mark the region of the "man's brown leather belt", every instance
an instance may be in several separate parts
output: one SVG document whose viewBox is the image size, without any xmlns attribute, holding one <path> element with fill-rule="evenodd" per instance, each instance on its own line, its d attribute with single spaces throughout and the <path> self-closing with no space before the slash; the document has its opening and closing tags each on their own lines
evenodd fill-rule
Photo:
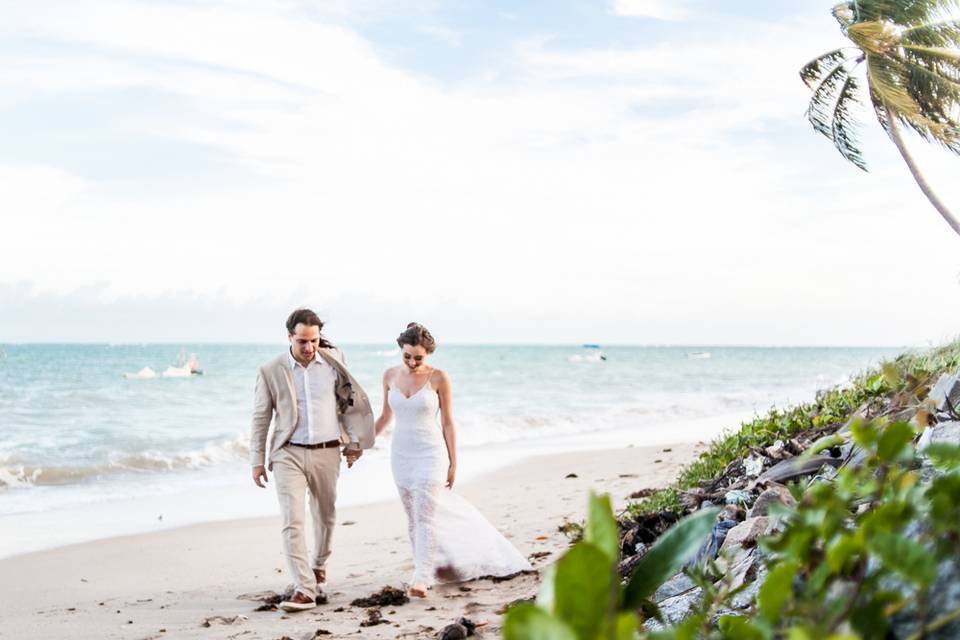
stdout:
<svg viewBox="0 0 960 640">
<path fill-rule="evenodd" d="M 316 449 L 337 447 L 341 444 L 339 439 L 335 439 L 328 441 L 324 442 L 315 444 L 305 444 L 290 442 L 288 441 L 286 444 L 303 448 L 310 449 Z"/>
</svg>

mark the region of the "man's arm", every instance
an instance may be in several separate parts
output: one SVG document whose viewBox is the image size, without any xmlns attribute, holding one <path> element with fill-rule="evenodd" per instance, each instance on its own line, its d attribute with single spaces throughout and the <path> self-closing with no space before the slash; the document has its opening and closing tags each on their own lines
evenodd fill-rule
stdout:
<svg viewBox="0 0 960 640">
<path fill-rule="evenodd" d="M 268 432 L 274 409 L 274 402 L 261 368 L 258 372 L 255 388 L 253 413 L 251 423 L 250 457 L 253 468 L 252 472 L 253 480 L 257 486 L 262 487 L 267 480 L 267 475 L 265 467 L 266 443 Z"/>
</svg>

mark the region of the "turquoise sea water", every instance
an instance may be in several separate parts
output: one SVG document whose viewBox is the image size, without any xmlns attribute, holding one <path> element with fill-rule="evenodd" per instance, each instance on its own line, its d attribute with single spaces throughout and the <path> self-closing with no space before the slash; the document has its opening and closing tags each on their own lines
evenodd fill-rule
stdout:
<svg viewBox="0 0 960 640">
<path fill-rule="evenodd" d="M 256 366 L 284 350 L 285 345 L 6 345 L 0 346 L 0 515 L 61 509 L 88 502 L 168 492 L 171 488 L 215 483 L 234 476 L 246 466 L 248 428 Z M 687 421 L 723 415 L 747 416 L 775 404 L 811 400 L 816 390 L 846 381 L 853 373 L 899 351 L 879 348 L 580 347 L 576 346 L 446 346 L 437 351 L 431 364 L 446 369 L 453 379 L 460 446 L 467 451 L 497 444 L 524 443 L 534 452 L 539 444 L 560 439 L 575 446 L 606 433 L 625 433 L 642 444 L 644 436 Z M 344 345 L 350 367 L 379 409 L 382 398 L 379 382 L 383 369 L 399 362 L 395 345 Z M 124 375 L 149 367 L 159 373 L 175 362 L 180 352 L 196 352 L 205 374 L 184 378 L 125 379 Z"/>
</svg>

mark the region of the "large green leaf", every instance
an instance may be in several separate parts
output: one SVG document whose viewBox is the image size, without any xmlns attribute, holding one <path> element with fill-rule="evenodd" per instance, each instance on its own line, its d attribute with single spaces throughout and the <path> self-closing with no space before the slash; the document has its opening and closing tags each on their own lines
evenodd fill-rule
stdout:
<svg viewBox="0 0 960 640">
<path fill-rule="evenodd" d="M 552 614 L 568 623 L 580 640 L 593 640 L 606 621 L 607 616 L 616 608 L 619 584 L 610 557 L 594 545 L 583 541 L 571 548 L 555 565 L 553 580 Z"/>
<path fill-rule="evenodd" d="M 878 457 L 883 461 L 892 461 L 898 459 L 915 435 L 915 430 L 911 424 L 904 422 L 896 422 L 886 426 L 882 431 L 879 438 L 877 446 Z"/>
<path fill-rule="evenodd" d="M 625 607 L 633 609 L 639 607 L 642 601 L 652 595 L 656 589 L 679 570 L 697 551 L 711 530 L 720 509 L 715 507 L 701 510 L 679 521 L 660 537 L 638 563 L 631 577 L 625 593 Z"/>
<path fill-rule="evenodd" d="M 867 541 L 868 548 L 883 560 L 885 567 L 898 573 L 906 579 L 920 586 L 929 585 L 936 577 L 937 567 L 935 557 L 922 545 L 902 535 L 883 531 L 872 532 Z"/>
<path fill-rule="evenodd" d="M 718 621 L 718 625 L 725 638 L 740 640 L 766 640 L 765 634 L 747 618 L 740 616 L 725 615 L 720 617 Z"/>
<path fill-rule="evenodd" d="M 784 605 L 793 594 L 793 581 L 799 568 L 799 563 L 795 561 L 786 561 L 780 563 L 771 570 L 759 590 L 757 598 L 759 610 L 768 621 L 776 621 Z"/>
<path fill-rule="evenodd" d="M 503 627 L 503 640 L 577 640 L 577 635 L 566 623 L 551 616 L 546 612 L 539 608 L 529 604 L 520 604 L 510 609 L 506 615 Z"/>
<path fill-rule="evenodd" d="M 598 496 L 591 494 L 589 500 L 589 510 L 584 537 L 585 541 L 594 545 L 608 556 L 611 562 L 616 562 L 619 556 L 618 536 L 617 523 L 613 515 L 610 499 L 608 495 Z"/>
</svg>

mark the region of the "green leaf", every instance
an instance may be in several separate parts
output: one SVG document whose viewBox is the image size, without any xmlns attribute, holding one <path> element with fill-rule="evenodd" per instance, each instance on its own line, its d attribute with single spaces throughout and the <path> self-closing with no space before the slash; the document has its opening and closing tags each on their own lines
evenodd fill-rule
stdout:
<svg viewBox="0 0 960 640">
<path fill-rule="evenodd" d="M 639 619 L 635 612 L 626 612 L 619 615 L 615 621 L 615 636 L 616 640 L 632 640 L 637 636 L 637 632 L 639 625 Z"/>
<path fill-rule="evenodd" d="M 617 523 L 613 514 L 609 495 L 597 496 L 591 493 L 589 500 L 589 510 L 585 533 L 585 541 L 592 544 L 602 551 L 606 553 L 612 563 L 616 563 L 619 557 L 618 534 Z"/>
<path fill-rule="evenodd" d="M 867 541 L 868 548 L 883 560 L 886 569 L 895 571 L 908 580 L 920 586 L 929 585 L 936 577 L 936 561 L 933 555 L 920 544 L 910 539 L 898 534 L 882 531 L 871 533 Z"/>
<path fill-rule="evenodd" d="M 933 464 L 941 470 L 949 471 L 953 469 L 960 468 L 960 447 L 944 443 L 935 443 L 928 446 L 923 453 L 930 458 Z"/>
<path fill-rule="evenodd" d="M 641 559 L 634 570 L 625 593 L 625 608 L 635 609 L 640 606 L 641 601 L 653 594 L 656 589 L 679 570 L 697 551 L 713 527 L 719 508 L 702 509 L 679 521 L 663 534 Z"/>
<path fill-rule="evenodd" d="M 878 432 L 874 422 L 866 422 L 862 420 L 856 419 L 851 424 L 851 432 L 856 443 L 865 448 L 871 448 L 876 441 Z"/>
<path fill-rule="evenodd" d="M 728 615 L 719 617 L 718 626 L 723 633 L 725 638 L 730 638 L 736 640 L 765 640 L 765 636 L 761 630 L 745 617 Z"/>
<path fill-rule="evenodd" d="M 555 565 L 553 601 L 552 613 L 569 624 L 575 631 L 579 640 L 592 640 L 603 626 L 607 616 L 616 606 L 615 596 L 618 596 L 619 581 L 615 576 L 614 566 L 607 555 L 595 546 L 582 541 L 569 550 Z"/>
<path fill-rule="evenodd" d="M 776 621 L 784 605 L 793 594 L 793 581 L 799 567 L 799 563 L 795 561 L 787 561 L 779 564 L 771 570 L 759 590 L 757 598 L 759 611 L 768 621 Z"/>
<path fill-rule="evenodd" d="M 882 431 L 879 438 L 877 446 L 877 452 L 878 456 L 882 461 L 889 462 L 898 459 L 915 436 L 916 434 L 913 426 L 905 422 L 896 422 L 886 426 Z"/>
<path fill-rule="evenodd" d="M 524 603 L 511 608 L 506 615 L 503 627 L 503 640 L 577 640 L 577 635 L 566 623 L 551 616 L 541 609 L 530 604 Z"/>
<path fill-rule="evenodd" d="M 831 571 L 836 574 L 844 573 L 847 567 L 851 564 L 851 560 L 855 558 L 862 550 L 862 544 L 858 538 L 848 534 L 843 534 L 828 546 L 826 559 Z"/>
</svg>

